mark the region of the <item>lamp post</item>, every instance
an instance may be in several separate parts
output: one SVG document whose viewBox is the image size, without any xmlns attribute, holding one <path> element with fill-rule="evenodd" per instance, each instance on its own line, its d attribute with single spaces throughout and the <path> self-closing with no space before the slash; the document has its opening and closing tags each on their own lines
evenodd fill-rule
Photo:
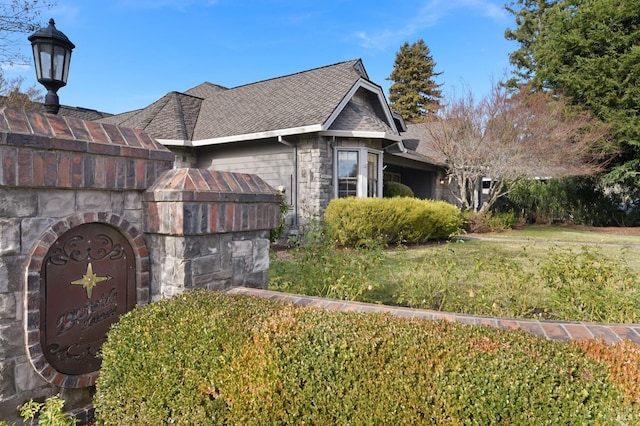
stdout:
<svg viewBox="0 0 640 426">
<path fill-rule="evenodd" d="M 27 38 L 32 45 L 37 78 L 38 82 L 42 84 L 48 91 L 45 97 L 45 107 L 47 112 L 53 114 L 57 114 L 60 107 L 57 91 L 67 83 L 71 54 L 75 46 L 62 32 L 56 29 L 54 20 L 50 19 L 48 27 L 39 30 Z"/>
</svg>

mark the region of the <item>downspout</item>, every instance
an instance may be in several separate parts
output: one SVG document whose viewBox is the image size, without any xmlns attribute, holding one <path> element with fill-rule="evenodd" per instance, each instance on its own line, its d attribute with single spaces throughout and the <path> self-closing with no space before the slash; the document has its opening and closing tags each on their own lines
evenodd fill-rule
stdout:
<svg viewBox="0 0 640 426">
<path fill-rule="evenodd" d="M 299 225 L 299 205 L 298 182 L 298 170 L 299 166 L 298 155 L 298 144 L 289 142 L 285 140 L 282 136 L 278 136 L 277 140 L 284 145 L 288 146 L 293 148 L 294 160 L 294 172 L 291 178 L 292 182 L 291 183 L 292 192 L 291 197 L 292 197 L 291 202 L 294 208 L 294 221 L 293 226 L 297 229 Z M 295 196 L 295 202 L 293 201 Z"/>
<path fill-rule="evenodd" d="M 331 151 L 330 153 L 332 161 L 332 173 L 331 171 L 332 180 L 331 178 L 332 184 L 331 199 L 338 198 L 338 170 L 336 148 L 335 149 L 336 141 L 336 136 L 333 134 L 330 145 Z"/>
<path fill-rule="evenodd" d="M 294 215 L 294 219 L 296 230 L 299 226 L 299 204 L 298 181 L 298 143 L 293 146 L 294 150 L 294 182 L 293 182 L 295 194 Z"/>
</svg>

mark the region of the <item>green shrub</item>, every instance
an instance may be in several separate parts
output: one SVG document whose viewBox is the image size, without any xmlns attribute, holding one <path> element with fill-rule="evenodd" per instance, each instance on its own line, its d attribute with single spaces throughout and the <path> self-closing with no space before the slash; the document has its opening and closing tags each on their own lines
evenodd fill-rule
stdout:
<svg viewBox="0 0 640 426">
<path fill-rule="evenodd" d="M 286 197 L 282 192 L 281 199 L 279 205 L 279 222 L 277 227 L 270 230 L 270 242 L 276 242 L 283 237 L 284 232 L 286 228 L 286 216 L 289 210 L 289 207 L 286 201 Z"/>
<path fill-rule="evenodd" d="M 401 183 L 397 182 L 384 182 L 383 187 L 383 195 L 385 198 L 402 197 L 414 197 L 414 193 L 410 187 Z"/>
<path fill-rule="evenodd" d="M 399 319 L 388 315 L 343 313 L 295 307 L 272 301 L 200 291 L 195 291 L 130 312 L 111 330 L 102 350 L 103 362 L 94 403 L 99 425 L 211 424 L 234 425 L 297 424 L 391 424 L 395 425 L 452 424 L 638 424 L 640 418 L 638 403 L 611 381 L 606 367 L 586 355 L 577 345 L 551 341 L 523 333 L 449 323 Z"/>
<path fill-rule="evenodd" d="M 580 176 L 554 179 L 544 181 L 531 179 L 520 181 L 511 187 L 507 200 L 508 207 L 520 213 L 529 222 L 547 224 L 559 221 L 591 226 L 632 226 L 638 224 L 638 212 L 636 206 L 625 201 L 624 197 L 611 189 L 602 185 L 597 176 Z"/>
<path fill-rule="evenodd" d="M 596 247 L 582 247 L 580 251 L 574 249 L 553 247 L 540 258 L 531 258 L 525 245 L 519 253 L 515 251 L 504 252 L 496 247 L 488 248 L 481 254 L 470 255 L 463 244 L 448 244 L 448 250 L 442 250 L 436 255 L 430 252 L 410 263 L 401 258 L 394 261 L 398 264 L 392 278 L 392 298 L 385 303 L 417 308 L 498 317 L 637 324 L 640 320 L 640 279 L 624 260 L 608 256 Z"/>
<path fill-rule="evenodd" d="M 514 228 L 518 224 L 518 220 L 513 212 L 485 212 L 479 213 L 471 211 L 466 211 L 463 213 L 464 223 L 464 231 L 471 233 L 478 233 L 499 232 Z"/>
<path fill-rule="evenodd" d="M 393 299 L 396 304 L 416 308 L 480 315 L 513 318 L 538 318 L 548 314 L 547 291 L 535 274 L 524 266 L 527 262 L 526 249 L 518 257 L 506 258 L 494 250 L 488 250 L 480 256 L 465 256 L 464 244 L 449 244 L 446 251 L 442 251 L 436 256 L 429 254 L 411 264 L 404 265 L 402 260 L 394 275 Z"/>
<path fill-rule="evenodd" d="M 462 224 L 460 210 L 456 207 L 443 201 L 423 200 L 412 198 L 398 197 L 389 199 L 373 198 L 341 198 L 332 200 L 325 212 L 325 219 L 330 228 L 333 239 L 341 245 L 350 247 L 364 245 L 373 242 L 386 244 L 407 243 L 421 243 L 430 240 L 437 240 L 449 238 L 458 232 Z"/>
</svg>

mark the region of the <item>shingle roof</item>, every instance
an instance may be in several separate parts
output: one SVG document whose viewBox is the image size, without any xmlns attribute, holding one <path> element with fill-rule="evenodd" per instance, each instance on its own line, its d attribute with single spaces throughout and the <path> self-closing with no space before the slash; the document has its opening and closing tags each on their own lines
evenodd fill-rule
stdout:
<svg viewBox="0 0 640 426">
<path fill-rule="evenodd" d="M 211 83 L 203 83 L 182 93 L 172 92 L 145 108 L 99 120 L 101 122 L 142 129 L 157 139 L 202 140 L 318 125 L 324 125 L 357 82 L 368 77 L 360 60 L 357 59 L 228 89 Z M 369 123 L 366 130 L 377 129 L 387 126 L 382 123 Z"/>
<path fill-rule="evenodd" d="M 434 146 L 434 142 L 430 135 L 430 130 L 437 131 L 434 127 L 438 123 L 426 121 L 421 123 L 411 124 L 407 124 L 407 131 L 401 134 L 403 140 L 403 144 L 410 153 L 418 155 L 427 159 L 434 164 L 446 164 L 446 159 Z"/>
<path fill-rule="evenodd" d="M 184 92 L 187 94 L 205 99 L 205 98 L 209 98 L 218 94 L 223 91 L 229 90 L 228 88 L 218 85 L 207 82 L 204 82 L 199 85 L 192 88 Z"/>
<path fill-rule="evenodd" d="M 225 136 L 258 133 L 282 129 L 297 128 L 325 123 L 349 91 L 363 75 L 359 72 L 361 65 L 360 60 L 353 60 L 242 86 L 219 92 L 205 100 L 202 105 L 201 116 L 208 118 L 199 122 L 194 133 L 194 140 L 212 139 Z"/>
<path fill-rule="evenodd" d="M 99 121 L 120 126 L 142 129 L 154 138 L 163 139 L 192 140 L 202 102 L 202 98 L 178 92 L 170 92 L 157 101 L 145 108 L 113 116 Z"/>
</svg>

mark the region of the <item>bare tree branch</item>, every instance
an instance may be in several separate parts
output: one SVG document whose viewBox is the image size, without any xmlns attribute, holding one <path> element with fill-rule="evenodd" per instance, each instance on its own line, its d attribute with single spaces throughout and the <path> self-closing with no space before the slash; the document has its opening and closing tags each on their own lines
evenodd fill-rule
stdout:
<svg viewBox="0 0 640 426">
<path fill-rule="evenodd" d="M 31 33 L 44 26 L 44 23 L 40 20 L 42 11 L 49 9 L 56 3 L 54 1 L 46 0 L 12 0 L 0 2 L 0 60 L 4 65 L 24 64 L 28 63 L 28 59 L 24 57 L 21 51 L 21 46 L 28 44 L 24 35 Z"/>
<path fill-rule="evenodd" d="M 512 93 L 500 84 L 494 86 L 490 94 L 477 101 L 468 90 L 464 95 L 445 106 L 437 118 L 427 126 L 427 137 L 434 149 L 446 158 L 453 195 L 464 208 L 485 211 L 509 191 L 507 184 L 529 177 L 556 177 L 570 175 L 589 175 L 599 172 L 613 155 L 597 148 L 600 142 L 606 139 L 609 128 L 587 114 L 570 109 L 563 98 L 545 93 L 530 93 L 523 91 Z M 480 201 L 483 178 L 490 182 Z"/>
</svg>

